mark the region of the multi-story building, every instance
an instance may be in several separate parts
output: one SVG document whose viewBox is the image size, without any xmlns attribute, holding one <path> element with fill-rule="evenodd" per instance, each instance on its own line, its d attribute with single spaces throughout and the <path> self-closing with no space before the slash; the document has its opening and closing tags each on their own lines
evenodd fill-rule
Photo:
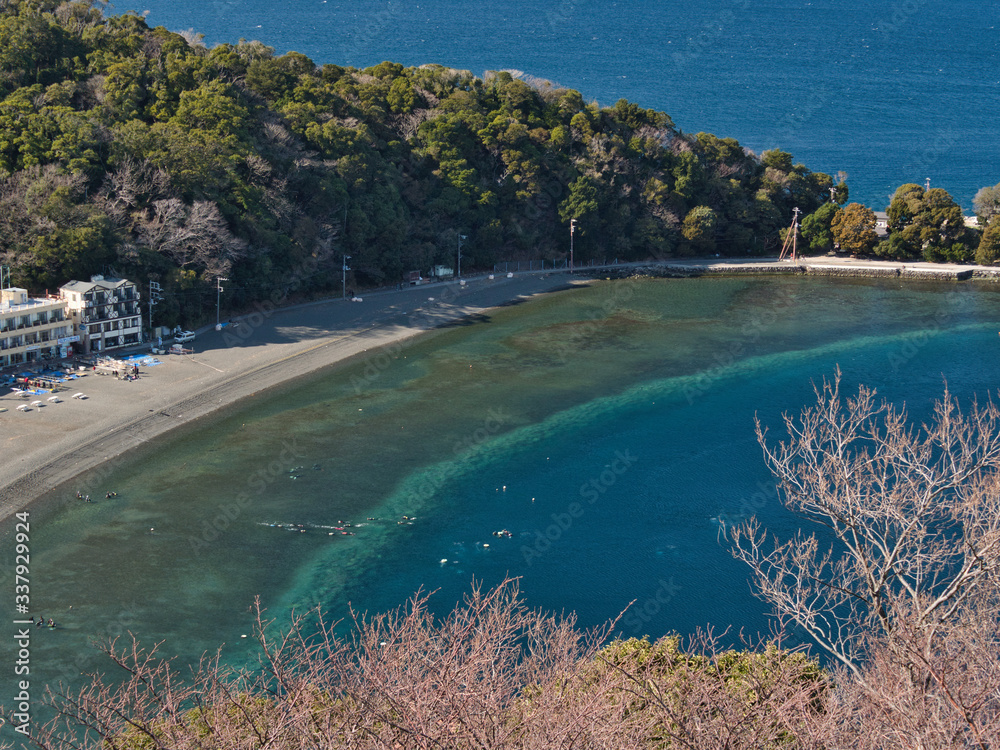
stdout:
<svg viewBox="0 0 1000 750">
<path fill-rule="evenodd" d="M 74 323 L 74 329 L 81 337 L 81 347 L 84 353 L 97 353 L 109 349 L 141 343 L 140 294 L 135 284 L 127 280 L 94 275 L 89 282 L 72 281 L 60 287 L 60 293 L 65 302 L 67 313 Z"/>
<path fill-rule="evenodd" d="M 45 358 L 67 356 L 69 345 L 80 339 L 74 332 L 72 322 L 66 318 L 66 301 L 57 297 L 35 298 L 29 297 L 25 289 L 12 287 L 0 290 L 0 367 L 29 363 Z"/>
</svg>

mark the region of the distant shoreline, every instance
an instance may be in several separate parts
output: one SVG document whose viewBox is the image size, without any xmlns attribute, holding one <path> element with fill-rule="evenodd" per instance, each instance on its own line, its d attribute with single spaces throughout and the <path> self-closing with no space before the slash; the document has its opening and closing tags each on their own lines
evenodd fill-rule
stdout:
<svg viewBox="0 0 1000 750">
<path fill-rule="evenodd" d="M 706 275 L 808 275 L 845 278 L 849 277 L 878 279 L 893 278 L 930 281 L 966 281 L 971 280 L 1000 281 L 1000 268 L 961 264 L 942 264 L 919 261 L 891 261 L 822 256 L 810 256 L 792 261 L 772 259 L 745 260 L 733 258 L 688 259 L 629 264 L 629 271 L 620 275 L 646 275 L 660 278 L 693 277 Z M 602 271 L 602 275 L 610 275 Z"/>
<path fill-rule="evenodd" d="M 209 327 L 199 333 L 192 356 L 164 355 L 156 368 L 145 368 L 138 382 L 126 383 L 90 374 L 73 383 L 73 389 L 89 394 L 86 401 L 74 400 L 64 391 L 62 403 L 36 407 L 29 413 L 17 412 L 14 395 L 0 394 L 5 461 L 0 466 L 0 521 L 7 518 L 44 495 L 100 465 L 107 468 L 78 490 L 86 494 L 108 476 L 128 453 L 156 437 L 284 383 L 454 321 L 505 304 L 599 278 L 803 274 L 834 277 L 893 278 L 940 281 L 978 279 L 1000 282 L 1000 269 L 958 265 L 821 258 L 811 257 L 791 263 L 776 260 L 688 259 L 578 268 L 575 278 L 563 271 L 525 272 L 510 278 L 473 277 L 463 286 L 453 282 L 374 293 L 358 304 L 336 299 L 278 309 L 261 308 L 238 319 L 238 325 L 218 332 Z"/>
</svg>

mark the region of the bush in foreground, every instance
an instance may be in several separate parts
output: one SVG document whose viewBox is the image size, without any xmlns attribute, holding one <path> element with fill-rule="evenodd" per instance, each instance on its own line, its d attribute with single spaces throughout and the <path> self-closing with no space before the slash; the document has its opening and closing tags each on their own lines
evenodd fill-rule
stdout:
<svg viewBox="0 0 1000 750">
<path fill-rule="evenodd" d="M 515 582 L 508 580 L 488 593 L 477 586 L 447 618 L 435 619 L 421 595 L 397 611 L 371 618 L 358 617 L 350 637 L 338 639 L 317 613 L 295 620 L 290 629 L 276 636 L 258 617 L 259 664 L 253 669 L 229 670 L 216 658 L 203 661 L 186 681 L 166 662 L 132 642 L 123 648 L 112 643 L 107 652 L 124 676 L 118 681 L 100 678 L 78 693 L 60 692 L 51 696 L 58 717 L 34 738 L 38 747 L 62 750 L 83 747 L 141 750 L 156 748 L 368 748 L 773 747 L 793 745 L 809 715 L 816 714 L 829 681 L 814 661 L 772 645 L 757 652 L 719 651 L 716 639 L 702 635 L 683 648 L 680 639 L 614 641 L 601 649 L 613 625 L 580 632 L 572 620 L 527 610 Z"/>
</svg>

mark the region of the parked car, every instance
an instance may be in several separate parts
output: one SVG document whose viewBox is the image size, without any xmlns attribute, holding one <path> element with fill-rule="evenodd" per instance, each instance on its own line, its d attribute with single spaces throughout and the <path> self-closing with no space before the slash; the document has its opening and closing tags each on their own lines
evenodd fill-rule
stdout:
<svg viewBox="0 0 1000 750">
<path fill-rule="evenodd" d="M 195 340 L 195 333 L 191 331 L 186 331 L 181 331 L 175 334 L 174 339 L 174 343 L 186 343 Z"/>
</svg>

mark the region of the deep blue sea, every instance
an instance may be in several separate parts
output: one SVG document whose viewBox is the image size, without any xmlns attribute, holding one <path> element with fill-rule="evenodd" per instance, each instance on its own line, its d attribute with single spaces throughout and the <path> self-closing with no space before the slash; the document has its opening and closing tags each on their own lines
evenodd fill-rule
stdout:
<svg viewBox="0 0 1000 750">
<path fill-rule="evenodd" d="M 581 91 L 586 99 L 610 106 L 621 97 L 668 113 L 682 130 L 734 137 L 753 151 L 782 148 L 816 172 L 847 172 L 852 198 L 881 211 L 898 185 L 913 182 L 945 188 L 969 213 L 976 190 L 1000 182 L 1000 4 L 965 0 L 946 2 L 923 0 L 738 0 L 545 0 L 527 3 L 505 0 L 477 3 L 442 0 L 411 2 L 378 0 L 146 0 L 140 5 L 116 3 L 115 11 L 148 12 L 148 24 L 203 33 L 206 45 L 257 38 L 282 53 L 295 49 L 318 62 L 365 67 L 388 59 L 407 65 L 438 63 L 482 74 L 487 70 L 513 69 Z"/>
</svg>

